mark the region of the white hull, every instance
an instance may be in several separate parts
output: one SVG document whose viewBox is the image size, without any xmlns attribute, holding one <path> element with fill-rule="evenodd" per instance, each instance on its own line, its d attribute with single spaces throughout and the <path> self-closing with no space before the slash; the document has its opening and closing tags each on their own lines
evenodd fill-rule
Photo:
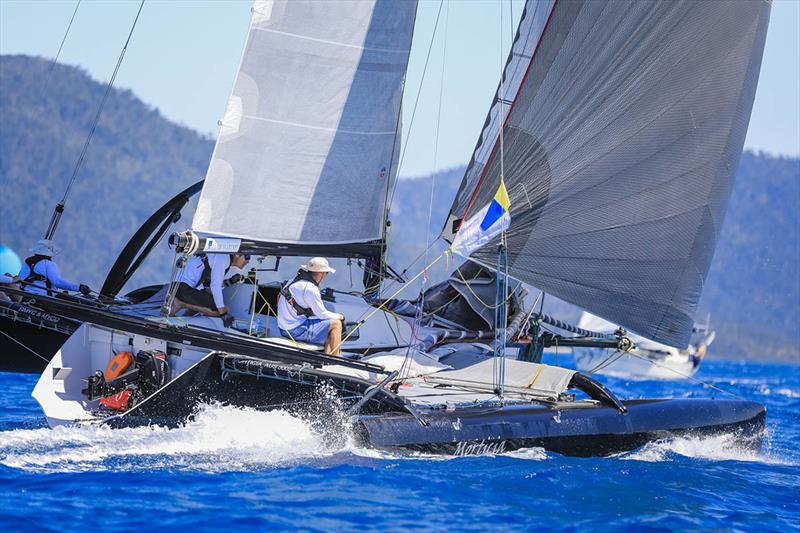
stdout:
<svg viewBox="0 0 800 533">
<path fill-rule="evenodd" d="M 694 375 L 700 367 L 699 361 L 695 364 L 695 358 L 685 353 L 671 354 L 654 354 L 641 350 L 634 350 L 632 354 L 622 354 L 607 350 L 588 348 L 573 348 L 576 367 L 581 372 L 637 379 L 672 380 L 683 379 Z"/>
</svg>

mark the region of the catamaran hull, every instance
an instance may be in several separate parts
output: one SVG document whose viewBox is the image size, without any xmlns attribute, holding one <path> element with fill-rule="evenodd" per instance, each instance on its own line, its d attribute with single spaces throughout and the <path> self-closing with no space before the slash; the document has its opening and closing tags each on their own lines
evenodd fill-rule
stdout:
<svg viewBox="0 0 800 533">
<path fill-rule="evenodd" d="M 413 415 L 401 411 L 402 404 L 394 403 L 384 395 L 376 395 L 375 399 L 365 405 L 362 413 L 352 419 L 358 440 L 365 446 L 395 451 L 400 450 L 459 456 L 489 454 L 535 447 L 570 456 L 604 456 L 636 449 L 649 442 L 665 438 L 735 433 L 743 446 L 760 448 L 765 420 L 765 408 L 757 403 L 737 400 L 697 399 L 637 400 L 624 402 L 627 412 L 593 402 L 581 402 L 553 407 L 536 404 L 510 404 L 504 406 L 427 411 Z M 285 367 L 259 364 L 259 377 L 244 374 L 223 376 L 217 369 L 222 368 L 220 356 L 212 356 L 177 380 L 154 397 L 124 415 L 106 419 L 105 423 L 118 427 L 150 424 L 179 425 L 195 412 L 199 401 L 211 401 L 263 410 L 282 409 L 309 416 L 309 409 L 316 409 L 312 416 L 331 416 L 345 409 L 363 394 L 370 384 L 361 380 L 336 378 L 320 370 L 292 371 Z M 328 406 L 330 413 L 320 412 L 320 405 Z"/>
<path fill-rule="evenodd" d="M 438 413 L 425 419 L 428 425 L 422 425 L 414 416 L 397 414 L 359 417 L 357 425 L 362 443 L 376 448 L 390 450 L 402 449 L 428 453 L 454 455 L 472 455 L 493 454 L 525 448 L 538 447 L 564 455 L 577 456 L 606 456 L 636 449 L 649 442 L 666 438 L 733 433 L 740 437 L 742 446 L 760 448 L 765 422 L 765 409 L 762 405 L 748 401 L 708 399 L 694 400 L 675 399 L 671 400 L 637 400 L 625 402 L 627 413 L 603 406 L 558 409 L 521 405 Z"/>
<path fill-rule="evenodd" d="M 403 390 L 374 389 L 380 367 L 362 362 L 353 362 L 254 341 L 243 342 L 236 336 L 213 342 L 253 352 L 249 357 L 199 346 L 211 342 L 198 331 L 169 332 L 165 328 L 163 335 L 181 335 L 182 342 L 160 338 L 133 333 L 85 324 L 58 351 L 34 388 L 33 397 L 40 403 L 50 425 L 85 423 L 131 426 L 153 424 L 176 426 L 191 418 L 202 404 L 213 402 L 262 410 L 284 410 L 316 420 L 350 419 L 360 440 L 369 447 L 461 455 L 493 453 L 527 447 L 541 447 L 558 453 L 580 456 L 602 456 L 637 448 L 649 441 L 674 436 L 735 432 L 751 445 L 757 446 L 764 426 L 765 407 L 748 401 L 708 399 L 634 400 L 622 403 L 598 383 L 580 374 L 573 374 L 571 384 L 594 400 L 560 402 L 511 400 L 501 406 L 490 392 L 479 402 L 448 404 L 447 390 L 428 384 L 431 390 L 416 401 Z M 106 365 L 112 345 L 119 351 L 159 350 L 168 355 L 173 379 L 152 395 L 120 415 L 101 408 L 97 399 L 89 400 L 84 394 L 85 378 Z M 294 360 L 302 354 L 302 365 Z"/>
</svg>

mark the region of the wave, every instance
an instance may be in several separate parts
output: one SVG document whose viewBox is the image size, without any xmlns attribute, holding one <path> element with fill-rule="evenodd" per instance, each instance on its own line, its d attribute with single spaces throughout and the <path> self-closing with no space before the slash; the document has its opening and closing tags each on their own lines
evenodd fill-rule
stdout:
<svg viewBox="0 0 800 533">
<path fill-rule="evenodd" d="M 618 459 L 651 462 L 660 462 L 673 460 L 675 456 L 716 461 L 730 461 L 753 462 L 778 465 L 792 465 L 792 463 L 769 453 L 765 453 L 743 442 L 741 437 L 734 433 L 727 433 L 713 436 L 697 437 L 678 437 L 664 439 L 648 443 L 634 451 L 617 455 Z M 769 445 L 765 445 L 764 449 L 769 449 Z"/>
<path fill-rule="evenodd" d="M 765 385 L 761 385 L 758 389 L 758 393 L 767 396 L 775 395 L 782 396 L 795 399 L 796 398 L 800 398 L 800 392 L 787 388 L 782 388 L 772 389 Z"/>
<path fill-rule="evenodd" d="M 283 411 L 261 411 L 215 404 L 202 406 L 197 415 L 183 426 L 170 429 L 158 426 L 116 429 L 92 425 L 0 432 L 0 464 L 19 469 L 50 472 L 165 469 L 207 471 L 242 471 L 302 462 L 331 455 L 352 445 L 344 425 L 339 425 L 339 433 L 331 424 L 322 432 L 310 422 Z"/>
</svg>

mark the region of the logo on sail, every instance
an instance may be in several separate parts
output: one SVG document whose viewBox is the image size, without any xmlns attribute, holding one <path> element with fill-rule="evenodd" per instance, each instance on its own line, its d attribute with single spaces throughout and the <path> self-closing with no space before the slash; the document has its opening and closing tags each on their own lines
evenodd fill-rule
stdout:
<svg viewBox="0 0 800 533">
<path fill-rule="evenodd" d="M 510 207 L 510 200 L 503 179 L 493 199 L 482 209 L 462 224 L 450 248 L 456 253 L 463 256 L 468 256 L 474 251 L 491 241 L 495 237 L 510 226 L 511 220 L 509 211 Z"/>
</svg>

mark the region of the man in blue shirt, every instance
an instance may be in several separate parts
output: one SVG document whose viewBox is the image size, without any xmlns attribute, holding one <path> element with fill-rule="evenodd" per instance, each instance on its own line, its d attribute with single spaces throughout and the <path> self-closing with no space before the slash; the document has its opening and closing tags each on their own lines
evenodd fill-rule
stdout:
<svg viewBox="0 0 800 533">
<path fill-rule="evenodd" d="M 249 262 L 249 256 L 241 253 L 233 254 L 217 254 L 199 255 L 192 258 L 181 271 L 177 273 L 173 282 L 178 283 L 175 298 L 173 313 L 183 308 L 209 316 L 222 316 L 230 311 L 224 302 L 222 291 L 224 277 L 231 266 L 241 269 Z"/>
<path fill-rule="evenodd" d="M 80 292 L 84 295 L 89 295 L 92 291 L 87 285 L 74 283 L 62 278 L 59 267 L 52 259 L 59 251 L 51 240 L 41 239 L 30 250 L 33 256 L 26 258 L 18 276 L 24 281 L 23 289 L 27 292 L 44 295 L 53 295 L 56 290 L 60 289 L 69 291 Z"/>
</svg>

